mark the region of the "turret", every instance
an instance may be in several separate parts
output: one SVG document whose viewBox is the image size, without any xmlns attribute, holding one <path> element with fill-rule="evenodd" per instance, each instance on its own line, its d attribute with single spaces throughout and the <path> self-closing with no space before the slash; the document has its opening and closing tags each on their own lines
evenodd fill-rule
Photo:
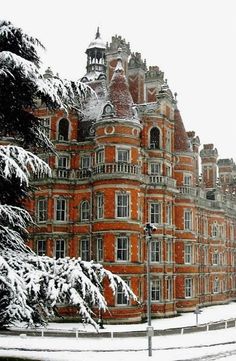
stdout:
<svg viewBox="0 0 236 361">
<path fill-rule="evenodd" d="M 203 148 L 200 152 L 200 155 L 202 163 L 202 182 L 204 187 L 209 188 L 215 188 L 216 186 L 217 174 L 217 164 L 218 152 L 216 148 L 215 149 L 213 144 L 205 144 L 204 143 Z"/>
<path fill-rule="evenodd" d="M 106 69 L 105 54 L 106 46 L 102 39 L 101 38 L 99 28 L 97 28 L 97 33 L 96 31 L 95 39 L 91 42 L 86 50 L 87 58 L 87 64 L 86 68 L 87 72 L 85 76 L 83 77 L 82 77 L 81 81 L 85 82 L 89 81 L 93 81 L 102 78 L 100 77 L 105 77 Z"/>
</svg>

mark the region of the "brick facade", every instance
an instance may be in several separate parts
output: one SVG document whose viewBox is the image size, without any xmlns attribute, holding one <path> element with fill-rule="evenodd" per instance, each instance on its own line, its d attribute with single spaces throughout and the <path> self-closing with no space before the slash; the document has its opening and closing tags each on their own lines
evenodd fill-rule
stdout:
<svg viewBox="0 0 236 361">
<path fill-rule="evenodd" d="M 121 292 L 114 298 L 110 289 L 104 288 L 111 311 L 103 316 L 111 321 L 128 322 L 140 321 L 146 317 L 146 258 L 147 251 L 144 227 L 147 222 L 154 223 L 157 229 L 152 235 L 151 256 L 152 316 L 159 317 L 174 315 L 179 311 L 192 311 L 197 305 L 202 306 L 228 302 L 236 298 L 236 223 L 235 182 L 236 166 L 231 159 L 218 159 L 218 153 L 212 144 L 204 145 L 199 155 L 200 140 L 193 131 L 186 132 L 176 101 L 162 73 L 157 66 L 147 68 L 139 53 L 131 53 L 129 43 L 116 35 L 108 46 L 103 43 L 98 30 L 95 40 L 87 48 L 87 72 L 81 80 L 90 85 L 98 95 L 86 101 L 82 114 L 58 112 L 52 113 L 41 107 L 38 114 L 48 128 L 49 135 L 59 154 L 40 154 L 52 167 L 52 178 L 34 181 L 38 188 L 28 206 L 36 218 L 37 226 L 31 229 L 30 246 L 38 253 L 56 257 L 67 256 L 99 261 L 108 269 L 122 276 L 139 297 L 141 304 L 127 301 Z M 198 176 L 201 168 L 199 158 L 202 162 L 202 177 Z"/>
</svg>

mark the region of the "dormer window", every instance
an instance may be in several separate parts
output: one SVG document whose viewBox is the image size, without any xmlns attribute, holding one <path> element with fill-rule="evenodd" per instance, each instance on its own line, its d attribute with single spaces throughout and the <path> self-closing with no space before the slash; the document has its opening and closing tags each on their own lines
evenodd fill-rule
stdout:
<svg viewBox="0 0 236 361">
<path fill-rule="evenodd" d="M 69 122 L 66 118 L 62 118 L 59 122 L 58 129 L 58 140 L 61 141 L 68 141 L 69 137 Z"/>
<path fill-rule="evenodd" d="M 160 149 L 160 132 L 159 128 L 155 127 L 151 129 L 150 134 L 150 148 L 153 149 Z"/>
</svg>

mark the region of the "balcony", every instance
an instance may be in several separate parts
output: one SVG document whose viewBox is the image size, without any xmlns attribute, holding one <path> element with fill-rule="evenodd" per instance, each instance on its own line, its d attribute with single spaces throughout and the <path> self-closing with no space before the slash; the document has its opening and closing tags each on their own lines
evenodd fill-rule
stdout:
<svg viewBox="0 0 236 361">
<path fill-rule="evenodd" d="M 133 175 L 137 176 L 141 174 L 140 167 L 137 165 L 135 165 L 127 163 L 122 163 L 116 162 L 118 163 L 109 163 L 96 165 L 92 170 L 92 175 L 95 176 L 101 174 L 107 174 L 116 175 L 118 174 L 123 175 L 121 174 L 128 175 Z"/>
<path fill-rule="evenodd" d="M 149 184 L 151 185 L 166 186 L 170 188 L 176 188 L 176 180 L 166 176 L 156 175 L 149 175 Z"/>
<path fill-rule="evenodd" d="M 181 186 L 176 188 L 179 190 L 179 195 L 185 196 L 196 197 L 197 193 L 197 189 L 192 187 L 186 186 Z"/>
</svg>

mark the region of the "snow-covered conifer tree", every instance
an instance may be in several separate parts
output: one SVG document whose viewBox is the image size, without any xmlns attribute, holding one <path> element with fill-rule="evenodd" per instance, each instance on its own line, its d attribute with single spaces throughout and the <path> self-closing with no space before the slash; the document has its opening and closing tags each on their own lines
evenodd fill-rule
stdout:
<svg viewBox="0 0 236 361">
<path fill-rule="evenodd" d="M 60 79 L 57 77 L 45 79 L 40 72 L 40 61 L 37 50 L 38 46 L 42 46 L 38 40 L 27 35 L 21 29 L 14 26 L 9 21 L 0 21 L 0 160 L 0 328 L 5 327 L 17 321 L 25 321 L 32 324 L 41 324 L 47 321 L 49 317 L 54 315 L 55 305 L 60 302 L 77 306 L 83 320 L 97 325 L 93 319 L 92 306 L 106 310 L 106 302 L 101 292 L 103 279 L 107 278 L 114 293 L 118 284 L 122 284 L 124 291 L 128 297 L 136 298 L 134 294 L 121 278 L 104 269 L 100 264 L 67 258 L 57 260 L 47 257 L 39 257 L 24 244 L 27 237 L 27 227 L 34 222 L 31 217 L 21 204 L 28 196 L 30 189 L 29 179 L 31 174 L 38 176 L 45 175 L 50 177 L 50 170 L 47 164 L 32 153 L 32 149 L 39 147 L 53 151 L 53 146 L 44 134 L 39 118 L 35 114 L 39 98 L 48 108 L 56 110 L 64 107 L 66 111 L 70 108 L 79 109 L 80 101 L 91 90 L 83 84 Z"/>
</svg>

